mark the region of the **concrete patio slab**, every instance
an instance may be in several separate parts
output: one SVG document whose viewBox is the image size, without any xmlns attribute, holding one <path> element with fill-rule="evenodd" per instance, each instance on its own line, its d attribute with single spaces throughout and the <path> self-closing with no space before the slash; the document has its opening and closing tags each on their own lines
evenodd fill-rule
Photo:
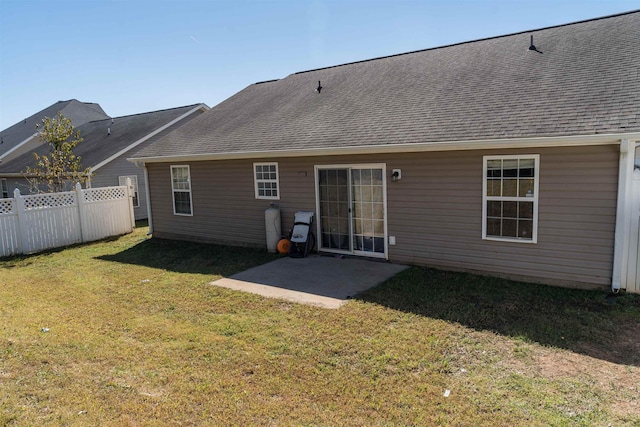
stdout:
<svg viewBox="0 0 640 427">
<path fill-rule="evenodd" d="M 313 255 L 306 258 L 293 258 L 285 257 L 260 266 L 255 267 L 232 276 L 214 281 L 212 285 L 258 294 L 266 297 L 283 299 L 299 303 L 314 305 L 329 308 L 338 308 L 350 298 L 389 279 L 408 267 L 406 266 L 359 258 L 348 258 Z"/>
</svg>

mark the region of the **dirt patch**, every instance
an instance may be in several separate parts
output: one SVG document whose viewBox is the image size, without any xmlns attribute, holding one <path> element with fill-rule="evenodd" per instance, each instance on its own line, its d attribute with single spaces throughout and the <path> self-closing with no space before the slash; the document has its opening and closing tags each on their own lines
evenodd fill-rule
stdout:
<svg viewBox="0 0 640 427">
<path fill-rule="evenodd" d="M 576 344 L 575 351 L 592 356 L 599 359 L 606 360 L 619 364 L 640 366 L 640 322 L 635 322 L 628 321 L 621 322 L 614 336 L 612 336 L 606 346 L 598 346 L 590 342 L 581 342 Z"/>
<path fill-rule="evenodd" d="M 610 396 L 611 407 L 614 411 L 623 416 L 640 416 L 640 367 L 609 362 L 598 358 L 572 352 L 549 349 L 537 349 L 534 355 L 534 364 L 538 375 L 546 378 L 558 380 L 564 378 L 582 378 L 596 385 Z"/>
</svg>

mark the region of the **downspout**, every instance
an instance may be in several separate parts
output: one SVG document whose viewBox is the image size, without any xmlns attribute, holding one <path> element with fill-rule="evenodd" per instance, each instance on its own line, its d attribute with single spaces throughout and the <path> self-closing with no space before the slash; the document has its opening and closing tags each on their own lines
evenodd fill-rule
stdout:
<svg viewBox="0 0 640 427">
<path fill-rule="evenodd" d="M 141 165 L 144 171 L 144 175 L 146 199 L 147 208 L 148 222 L 148 227 L 149 229 L 147 235 L 152 235 L 153 231 L 153 227 L 152 216 L 150 196 L 149 186 L 148 171 L 145 163 L 141 161 Z"/>
<path fill-rule="evenodd" d="M 628 266 L 628 255 L 629 237 L 631 222 L 629 207 L 631 196 L 631 187 L 630 183 L 633 172 L 634 164 L 634 145 L 628 138 L 620 141 L 620 152 L 617 205 L 616 216 L 612 281 L 611 289 L 613 293 L 618 293 L 621 288 L 626 288 L 626 278 Z"/>
</svg>

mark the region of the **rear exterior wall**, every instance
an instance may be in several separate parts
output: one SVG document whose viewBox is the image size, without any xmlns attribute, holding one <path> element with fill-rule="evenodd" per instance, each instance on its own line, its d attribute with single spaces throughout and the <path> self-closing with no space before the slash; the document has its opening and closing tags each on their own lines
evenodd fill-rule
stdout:
<svg viewBox="0 0 640 427">
<path fill-rule="evenodd" d="M 296 210 L 316 210 L 314 165 L 386 163 L 387 181 L 387 235 L 396 237 L 396 245 L 389 247 L 389 261 L 482 273 L 542 283 L 582 287 L 603 287 L 611 285 L 619 155 L 617 145 L 598 146 L 385 154 L 372 155 L 212 161 L 148 165 L 154 237 L 266 247 L 264 213 L 271 201 L 255 199 L 253 171 L 253 162 L 278 162 L 281 200 L 275 201 L 281 208 L 283 235 L 290 229 Z M 482 240 L 482 207 L 483 155 L 540 154 L 538 239 L 537 244 Z M 192 188 L 193 216 L 177 216 L 173 214 L 170 169 L 172 165 L 185 164 L 190 166 Z M 392 183 L 391 169 L 402 169 L 402 180 Z"/>
</svg>

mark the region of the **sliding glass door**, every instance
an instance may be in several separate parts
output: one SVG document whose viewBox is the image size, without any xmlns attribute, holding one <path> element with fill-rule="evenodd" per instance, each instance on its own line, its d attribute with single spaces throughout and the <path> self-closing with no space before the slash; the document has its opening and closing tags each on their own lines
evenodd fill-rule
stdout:
<svg viewBox="0 0 640 427">
<path fill-rule="evenodd" d="M 380 257 L 386 257 L 385 186 L 385 165 L 353 165 L 351 166 L 317 166 L 316 171 L 319 220 L 319 248 L 326 251 Z"/>
</svg>

